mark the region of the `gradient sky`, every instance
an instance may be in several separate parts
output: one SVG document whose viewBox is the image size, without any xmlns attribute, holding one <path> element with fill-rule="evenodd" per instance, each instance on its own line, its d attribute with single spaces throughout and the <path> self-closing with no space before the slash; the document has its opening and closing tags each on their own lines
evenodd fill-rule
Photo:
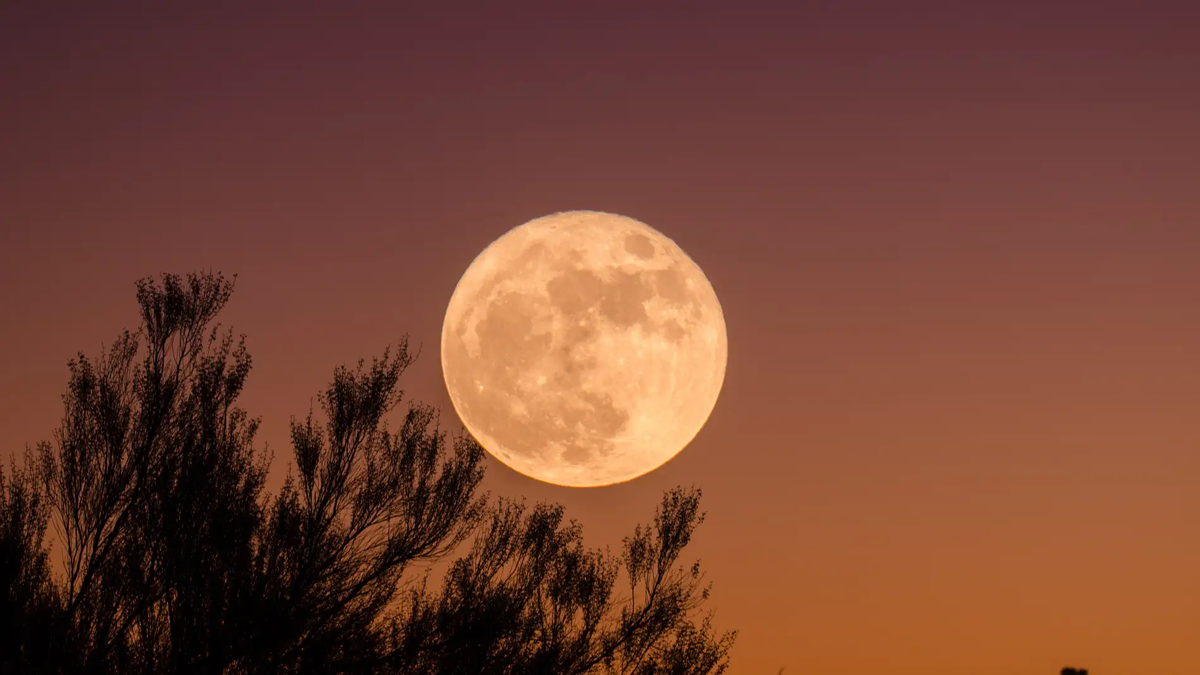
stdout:
<svg viewBox="0 0 1200 675">
<path fill-rule="evenodd" d="M 256 365 L 243 400 L 276 456 L 272 490 L 286 473 L 288 417 L 303 414 L 336 365 L 375 355 L 405 332 L 425 350 L 404 380 L 410 395 L 441 407 L 446 428 L 459 428 L 441 379 L 437 347 L 443 312 L 460 275 L 478 252 L 512 226 L 558 210 L 597 209 L 636 217 L 672 237 L 705 271 L 723 303 L 731 347 L 725 389 L 707 426 L 684 452 L 657 472 L 620 486 L 580 491 L 538 483 L 489 460 L 487 490 L 564 503 L 595 546 L 615 546 L 675 484 L 701 485 L 709 517 L 689 551 L 708 566 L 719 627 L 740 629 L 731 673 L 983 675 L 1052 673 L 1074 664 L 1099 675 L 1200 673 L 1200 33 L 1200 14 L 1187 3 L 895 2 L 804 2 L 787 11 L 731 2 L 586 9 L 579 3 L 436 12 L 423 4 L 214 3 L 97 10 L 94 3 L 4 3 L 0 27 L 0 453 L 49 437 L 60 416 L 67 360 L 80 349 L 92 354 L 138 320 L 133 282 L 143 276 L 210 268 L 240 275 L 223 322 L 246 334 Z"/>
</svg>

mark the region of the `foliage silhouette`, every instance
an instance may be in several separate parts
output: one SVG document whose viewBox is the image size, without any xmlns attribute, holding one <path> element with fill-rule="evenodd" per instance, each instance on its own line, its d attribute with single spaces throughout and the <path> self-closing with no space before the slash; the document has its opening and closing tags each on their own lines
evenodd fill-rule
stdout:
<svg viewBox="0 0 1200 675">
<path fill-rule="evenodd" d="M 479 493 L 484 452 L 465 432 L 452 441 L 438 428 L 435 410 L 410 402 L 399 429 L 391 432 L 383 418 L 403 401 L 398 379 L 413 359 L 405 340 L 366 367 L 339 368 L 319 399 L 323 422 L 311 412 L 291 427 L 295 469 L 274 497 L 263 489 L 271 457 L 253 445 L 259 423 L 236 404 L 252 367 L 244 343 L 214 322 L 233 291 L 233 281 L 214 273 L 138 282 L 141 330 L 123 334 L 95 361 L 81 354 L 71 362 L 62 422 L 51 443 L 40 443 L 0 486 L 0 617 L 18 630 L 0 631 L 0 668 L 3 672 L 106 673 L 557 673 L 703 674 L 724 672 L 734 633 L 716 633 L 702 607 L 709 593 L 698 563 L 685 570 L 679 558 L 702 520 L 697 489 L 666 493 L 652 527 L 638 527 L 616 555 L 584 548 L 579 524 L 565 521 L 562 506 L 495 500 Z M 439 590 L 412 578 L 425 563 L 447 559 L 463 545 L 467 552 L 449 565 Z M 61 546 L 62 575 L 53 576 L 43 539 L 49 521 Z"/>
<path fill-rule="evenodd" d="M 1071 667 L 1064 667 L 1061 671 L 1060 675 L 1088 675 L 1088 669 L 1078 669 Z"/>
<path fill-rule="evenodd" d="M 0 631 L 0 672 L 26 672 L 47 661 L 52 655 L 54 646 L 48 639 L 55 631 L 59 615 L 46 552 L 41 547 L 49 513 L 44 497 L 36 482 L 35 472 L 27 460 L 25 468 L 16 468 L 11 479 L 6 479 L 0 466 L 0 625 L 7 627 Z"/>
</svg>

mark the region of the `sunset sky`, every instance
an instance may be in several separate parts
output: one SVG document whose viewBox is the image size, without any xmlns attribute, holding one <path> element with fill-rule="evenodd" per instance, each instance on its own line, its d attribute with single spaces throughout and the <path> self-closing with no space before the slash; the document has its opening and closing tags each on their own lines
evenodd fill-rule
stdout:
<svg viewBox="0 0 1200 675">
<path fill-rule="evenodd" d="M 731 674 L 1046 675 L 1073 664 L 1099 675 L 1196 675 L 1200 668 L 1200 14 L 1190 2 L 779 2 L 754 6 L 734 2 L 491 4 L 489 9 L 435 11 L 431 3 L 199 3 L 191 7 L 123 3 L 5 3 L 0 10 L 0 455 L 52 437 L 72 355 L 95 352 L 137 321 L 135 279 L 207 268 L 239 276 L 223 322 L 246 334 L 255 365 L 242 403 L 263 421 L 260 440 L 275 452 L 271 491 L 289 470 L 288 418 L 305 414 L 336 366 L 376 355 L 406 332 L 423 353 L 402 381 L 409 396 L 441 407 L 444 428 L 459 430 L 441 375 L 438 350 L 443 314 L 458 279 L 482 248 L 516 224 L 560 210 L 593 209 L 633 216 L 672 237 L 706 273 L 722 303 L 730 341 L 726 383 L 708 424 L 681 454 L 656 472 L 620 486 L 580 490 L 535 482 L 489 459 L 485 487 L 494 494 L 562 502 L 594 546 L 612 546 L 651 514 L 665 488 L 700 485 L 708 518 L 684 557 L 702 559 L 713 582 L 717 627 L 739 629 Z"/>
</svg>

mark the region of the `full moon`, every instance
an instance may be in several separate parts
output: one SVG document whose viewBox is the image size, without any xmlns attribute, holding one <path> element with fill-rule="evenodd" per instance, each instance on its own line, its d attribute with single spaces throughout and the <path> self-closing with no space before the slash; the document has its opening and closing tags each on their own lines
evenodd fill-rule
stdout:
<svg viewBox="0 0 1200 675">
<path fill-rule="evenodd" d="M 691 442 L 712 413 L 725 377 L 728 345 L 723 313 L 713 288 L 699 267 L 668 237 L 635 219 L 602 212 L 570 211 L 534 219 L 507 232 L 481 252 L 464 273 L 448 304 L 441 337 L 441 365 L 451 401 L 468 431 L 495 458 L 520 473 L 548 483 L 577 487 L 601 486 L 627 481 L 659 468 Z"/>
</svg>

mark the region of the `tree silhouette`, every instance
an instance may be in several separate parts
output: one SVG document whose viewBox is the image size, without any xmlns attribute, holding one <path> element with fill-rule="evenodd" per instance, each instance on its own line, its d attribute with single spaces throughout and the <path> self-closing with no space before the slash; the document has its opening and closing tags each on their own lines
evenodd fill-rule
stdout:
<svg viewBox="0 0 1200 675">
<path fill-rule="evenodd" d="M 721 673 L 732 636 L 714 637 L 707 616 L 697 625 L 688 618 L 708 596 L 698 564 L 685 571 L 675 564 L 703 516 L 698 512 L 699 491 L 669 491 L 655 516 L 655 528 L 639 528 L 625 542 L 621 559 L 584 549 L 578 523 L 564 524 L 562 506 L 539 505 L 526 515 L 523 505 L 506 501 L 491 512 L 490 519 L 468 555 L 454 563 L 438 595 L 413 590 L 405 620 L 394 623 L 392 637 L 399 673 L 483 673 Z M 615 607 L 612 600 L 619 567 L 623 567 L 629 593 Z"/>
<path fill-rule="evenodd" d="M 47 505 L 28 460 L 24 468 L 17 468 L 7 481 L 0 466 L 0 623 L 7 628 L 0 630 L 0 673 L 27 672 L 48 661 L 55 647 L 48 638 L 54 634 L 58 617 L 58 605 L 50 574 L 47 554 L 41 547 L 47 523 Z"/>
<path fill-rule="evenodd" d="M 0 617 L 19 630 L 0 632 L 0 666 L 5 672 L 112 673 L 722 673 L 734 633 L 716 634 L 702 606 L 709 594 L 698 564 L 682 568 L 680 556 L 703 517 L 698 489 L 668 491 L 651 527 L 638 527 L 618 555 L 585 549 L 579 524 L 565 521 L 562 507 L 491 499 L 478 493 L 484 452 L 467 434 L 448 440 L 433 409 L 410 401 L 398 430 L 390 430 L 384 418 L 403 401 L 398 379 L 413 359 L 405 340 L 367 365 L 338 369 L 320 397 L 320 418 L 312 411 L 291 427 L 295 471 L 273 497 L 263 490 L 271 457 L 253 445 L 258 423 L 236 404 L 252 366 L 243 342 L 214 322 L 233 291 L 233 281 L 208 273 L 138 282 L 141 328 L 122 335 L 95 361 L 81 354 L 71 362 L 62 422 L 51 443 L 40 443 L 6 482 L 0 473 Z M 466 553 L 449 565 L 440 590 L 411 578 L 424 563 L 444 560 L 466 544 Z M 62 549 L 62 575 L 52 576 L 43 540 L 48 521 L 53 523 Z"/>
<path fill-rule="evenodd" d="M 1078 669 L 1071 667 L 1064 667 L 1061 671 L 1061 675 L 1088 675 L 1088 669 Z"/>
</svg>

